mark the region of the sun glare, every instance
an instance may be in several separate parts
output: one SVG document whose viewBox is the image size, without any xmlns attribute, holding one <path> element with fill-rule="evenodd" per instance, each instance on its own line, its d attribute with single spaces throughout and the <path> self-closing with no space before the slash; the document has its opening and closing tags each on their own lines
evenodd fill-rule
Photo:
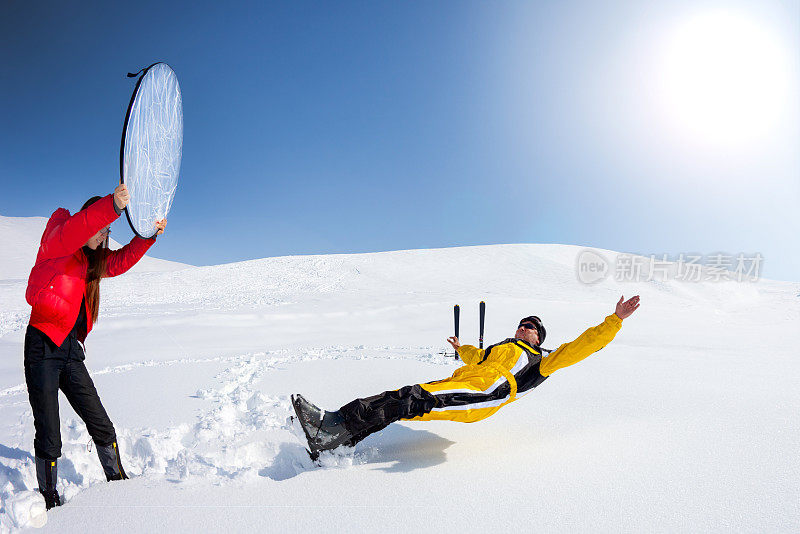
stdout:
<svg viewBox="0 0 800 534">
<path fill-rule="evenodd" d="M 789 93 L 789 66 L 786 52 L 780 42 L 765 28 L 740 13 L 721 11 L 696 16 L 677 28 L 667 46 L 661 73 L 663 97 L 668 118 L 684 135 L 690 135 L 697 141 L 716 144 L 729 144 L 752 141 L 769 134 L 776 126 L 788 103 Z"/>
</svg>

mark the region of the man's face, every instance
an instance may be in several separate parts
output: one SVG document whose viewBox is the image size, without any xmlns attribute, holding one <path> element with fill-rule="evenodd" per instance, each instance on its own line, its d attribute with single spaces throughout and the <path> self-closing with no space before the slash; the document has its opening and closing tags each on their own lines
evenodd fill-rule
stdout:
<svg viewBox="0 0 800 534">
<path fill-rule="evenodd" d="M 535 326 L 532 322 L 523 322 L 518 328 L 515 335 L 515 339 L 523 340 L 524 341 L 531 345 L 538 345 L 539 341 L 538 332 Z"/>
</svg>

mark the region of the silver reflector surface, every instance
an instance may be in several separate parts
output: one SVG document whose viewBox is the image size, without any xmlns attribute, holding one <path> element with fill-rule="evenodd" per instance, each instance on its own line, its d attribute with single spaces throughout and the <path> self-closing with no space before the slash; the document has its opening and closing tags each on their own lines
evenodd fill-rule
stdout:
<svg viewBox="0 0 800 534">
<path fill-rule="evenodd" d="M 127 115 L 121 158 L 121 179 L 130 192 L 130 200 L 126 210 L 129 223 L 136 234 L 145 239 L 156 234 L 155 222 L 167 216 L 175 195 L 182 157 L 183 125 L 182 100 L 177 76 L 169 66 L 162 62 L 149 67 L 138 83 Z"/>
</svg>

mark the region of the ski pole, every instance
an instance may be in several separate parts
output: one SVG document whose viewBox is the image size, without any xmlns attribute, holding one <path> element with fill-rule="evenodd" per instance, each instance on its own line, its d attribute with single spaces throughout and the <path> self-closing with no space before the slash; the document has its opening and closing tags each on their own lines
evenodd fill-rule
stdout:
<svg viewBox="0 0 800 534">
<path fill-rule="evenodd" d="M 479 305 L 479 348 L 481 349 L 483 348 L 484 334 L 485 310 L 486 308 L 485 302 L 481 301 Z"/>
<path fill-rule="evenodd" d="M 455 337 L 458 338 L 459 336 L 460 308 L 460 305 L 454 305 L 454 323 Z M 454 350 L 454 357 L 458 360 L 458 352 Z"/>
</svg>

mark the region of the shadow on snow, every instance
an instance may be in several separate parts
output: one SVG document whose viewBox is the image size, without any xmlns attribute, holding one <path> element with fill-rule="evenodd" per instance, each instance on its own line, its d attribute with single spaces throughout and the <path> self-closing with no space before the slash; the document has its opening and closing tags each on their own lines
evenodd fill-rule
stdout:
<svg viewBox="0 0 800 534">
<path fill-rule="evenodd" d="M 324 453 L 319 460 L 323 467 L 353 465 L 382 464 L 374 469 L 390 473 L 405 473 L 418 469 L 428 468 L 446 462 L 445 450 L 454 443 L 426 430 L 415 430 L 399 424 L 395 424 L 367 438 L 353 449 L 342 448 L 330 453 Z M 305 448 L 298 443 L 281 443 L 279 452 L 271 465 L 260 470 L 258 475 L 278 481 L 290 479 L 306 471 L 319 467 L 310 458 Z"/>
</svg>

